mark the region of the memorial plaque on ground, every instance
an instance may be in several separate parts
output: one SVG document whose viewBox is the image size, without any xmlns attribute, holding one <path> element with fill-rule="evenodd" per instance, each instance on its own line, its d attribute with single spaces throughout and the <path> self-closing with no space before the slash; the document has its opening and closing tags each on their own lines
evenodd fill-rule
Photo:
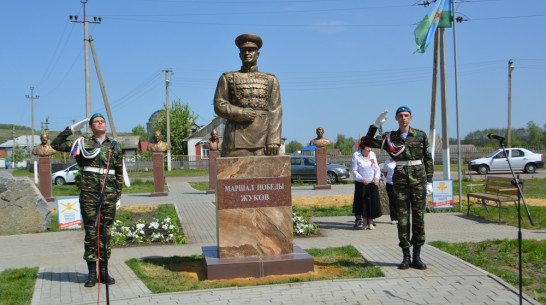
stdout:
<svg viewBox="0 0 546 305">
<path fill-rule="evenodd" d="M 226 258 L 280 255 L 293 253 L 291 193 L 290 176 L 290 156 L 272 156 L 270 157 L 250 157 L 220 158 L 216 160 L 217 180 L 217 229 L 219 257 Z"/>
</svg>

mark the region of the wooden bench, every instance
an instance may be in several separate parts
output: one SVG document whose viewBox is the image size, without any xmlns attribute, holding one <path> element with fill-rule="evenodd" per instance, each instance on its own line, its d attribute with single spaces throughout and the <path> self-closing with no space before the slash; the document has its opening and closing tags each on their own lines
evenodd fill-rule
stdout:
<svg viewBox="0 0 546 305">
<path fill-rule="evenodd" d="M 499 209 L 499 224 L 502 216 L 502 202 L 512 202 L 517 203 L 519 195 L 518 192 L 518 188 L 511 183 L 513 179 L 512 178 L 493 176 L 487 176 L 485 184 L 469 185 L 470 186 L 485 186 L 484 192 L 467 193 L 467 200 L 468 204 L 467 215 L 468 217 L 471 204 L 470 198 L 475 198 L 480 200 L 485 209 L 489 212 L 486 202 L 496 202 Z M 519 184 L 522 188 L 523 191 L 523 184 Z"/>
</svg>

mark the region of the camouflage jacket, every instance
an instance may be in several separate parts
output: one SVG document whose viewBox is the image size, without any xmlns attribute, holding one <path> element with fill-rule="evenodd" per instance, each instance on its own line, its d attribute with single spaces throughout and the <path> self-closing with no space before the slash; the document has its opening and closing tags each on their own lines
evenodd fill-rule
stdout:
<svg viewBox="0 0 546 305">
<path fill-rule="evenodd" d="M 373 125 L 371 125 L 365 138 L 365 144 L 370 147 L 377 148 L 381 148 L 388 152 L 391 157 L 396 161 L 401 161 L 420 160 L 423 162 L 427 177 L 427 181 L 431 183 L 433 176 L 433 163 L 431 151 L 426 133 L 422 130 L 416 129 L 410 127 L 407 138 L 405 140 L 401 135 L 400 130 L 395 131 L 374 137 L 374 136 L 378 128 Z M 384 137 L 390 136 L 390 140 L 394 147 L 398 147 L 405 146 L 405 148 L 399 155 L 394 155 L 389 146 L 388 142 Z"/>
<path fill-rule="evenodd" d="M 279 83 L 275 75 L 258 71 L 257 65 L 247 70 L 234 71 L 223 73 L 218 82 L 214 98 L 214 110 L 217 115 L 227 120 L 223 138 L 222 148 L 226 150 L 245 148 L 257 148 L 264 147 L 269 144 L 281 144 L 282 110 Z M 257 111 L 257 117 L 251 122 L 246 121 L 242 118 L 245 107 Z"/>
<path fill-rule="evenodd" d="M 84 137 L 84 145 L 86 150 L 92 153 L 96 149 L 100 149 L 100 154 L 90 160 L 80 155 L 76 156 L 76 160 L 81 169 L 86 166 L 98 168 L 106 169 L 110 147 L 113 141 L 108 136 L 101 145 L 96 141 L 93 135 Z M 115 175 L 109 175 L 107 181 L 105 188 L 105 193 L 116 193 L 119 199 L 123 185 L 123 171 L 122 150 L 120 144 L 116 143 L 112 151 L 110 158 L 110 164 L 109 169 L 115 171 Z M 81 191 L 96 192 L 101 193 L 102 184 L 104 179 L 104 174 L 86 171 L 82 171 L 80 185 Z M 51 146 L 58 151 L 70 152 L 74 141 L 67 138 L 72 135 L 70 128 L 67 128 L 62 132 L 52 141 Z"/>
</svg>

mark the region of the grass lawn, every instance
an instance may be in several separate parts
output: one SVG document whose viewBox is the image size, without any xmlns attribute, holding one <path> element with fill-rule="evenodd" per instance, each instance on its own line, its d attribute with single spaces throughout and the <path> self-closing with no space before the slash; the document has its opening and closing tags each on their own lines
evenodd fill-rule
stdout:
<svg viewBox="0 0 546 305">
<path fill-rule="evenodd" d="M 144 181 L 137 179 L 132 182 L 130 187 L 124 186 L 122 193 L 125 194 L 131 194 L 150 193 L 154 192 L 154 181 Z M 75 184 L 58 185 L 52 184 L 52 192 L 54 197 L 79 196 L 80 192 L 78 188 Z"/>
<path fill-rule="evenodd" d="M 208 170 L 191 169 L 187 169 L 181 168 L 183 169 L 172 169 L 171 171 L 165 170 L 164 172 L 166 177 L 181 177 L 204 176 L 208 176 Z M 153 171 L 132 171 L 128 172 L 129 178 L 149 177 L 153 177 Z M 28 170 L 22 168 L 18 168 L 13 170 L 12 175 L 15 176 L 26 176 L 32 179 L 34 178 L 34 173 L 28 171 Z"/>
<path fill-rule="evenodd" d="M 519 283 L 518 240 L 489 240 L 481 242 L 471 242 L 450 244 L 445 242 L 438 241 L 432 242 L 430 244 L 444 251 L 460 258 L 493 274 L 498 276 L 512 285 L 519 290 Z M 526 240 L 522 240 L 522 280 L 523 292 L 543 304 L 546 304 L 546 241 Z"/>
<path fill-rule="evenodd" d="M 31 302 L 39 267 L 33 268 L 9 269 L 0 272 L 0 304 L 5 305 L 11 305 L 30 304 Z"/>
<path fill-rule="evenodd" d="M 204 176 L 208 176 L 209 173 L 208 170 L 192 169 L 187 169 L 181 168 L 183 169 L 173 169 L 169 171 L 165 169 L 164 173 L 166 177 L 185 177 Z M 132 171 L 128 173 L 129 177 L 133 178 L 144 177 L 153 177 L 153 171 Z"/>
<path fill-rule="evenodd" d="M 315 271 L 302 274 L 291 275 L 271 276 L 260 278 L 242 278 L 227 280 L 206 280 L 202 254 L 185 257 L 153 258 L 141 260 L 132 259 L 125 262 L 153 293 L 159 293 L 240 286 L 262 285 L 333 279 L 384 277 L 384 273 L 377 267 L 368 265 L 357 250 L 351 246 L 335 248 L 319 249 L 310 249 L 306 251 L 315 258 Z"/>
</svg>

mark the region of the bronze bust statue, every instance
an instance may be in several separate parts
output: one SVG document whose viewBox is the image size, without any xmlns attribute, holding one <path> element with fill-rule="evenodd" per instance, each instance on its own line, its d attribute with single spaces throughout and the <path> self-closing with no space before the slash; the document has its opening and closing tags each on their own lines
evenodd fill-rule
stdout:
<svg viewBox="0 0 546 305">
<path fill-rule="evenodd" d="M 48 135 L 44 133 L 40 134 L 41 144 L 34 147 L 32 153 L 34 155 L 36 155 L 42 157 L 50 156 L 56 154 L 57 151 L 51 147 L 48 143 Z"/>
<path fill-rule="evenodd" d="M 318 127 L 316 130 L 317 138 L 311 140 L 309 145 L 313 145 L 317 147 L 322 147 L 327 146 L 331 144 L 331 141 L 328 139 L 323 137 L 324 133 L 324 131 L 323 127 Z"/>
<path fill-rule="evenodd" d="M 205 148 L 209 149 L 211 151 L 218 151 L 221 146 L 221 142 L 218 136 L 218 134 L 216 130 L 215 129 L 211 131 L 211 136 L 205 145 Z"/>
<path fill-rule="evenodd" d="M 163 152 L 170 149 L 170 145 L 166 142 L 161 141 L 162 137 L 161 132 L 159 131 L 155 131 L 154 133 L 154 137 L 155 143 L 153 143 L 149 144 L 149 150 L 153 151 L 154 152 Z"/>
<path fill-rule="evenodd" d="M 261 38 L 254 34 L 242 34 L 235 39 L 235 43 L 240 51 L 239 56 L 242 62 L 241 70 L 223 73 L 218 82 L 214 98 L 214 110 L 217 115 L 227 120 L 224 133 L 222 148 L 222 157 L 229 157 L 272 155 L 278 155 L 281 142 L 282 112 L 279 84 L 275 75 L 258 71 L 257 60 L 263 43 Z"/>
</svg>

